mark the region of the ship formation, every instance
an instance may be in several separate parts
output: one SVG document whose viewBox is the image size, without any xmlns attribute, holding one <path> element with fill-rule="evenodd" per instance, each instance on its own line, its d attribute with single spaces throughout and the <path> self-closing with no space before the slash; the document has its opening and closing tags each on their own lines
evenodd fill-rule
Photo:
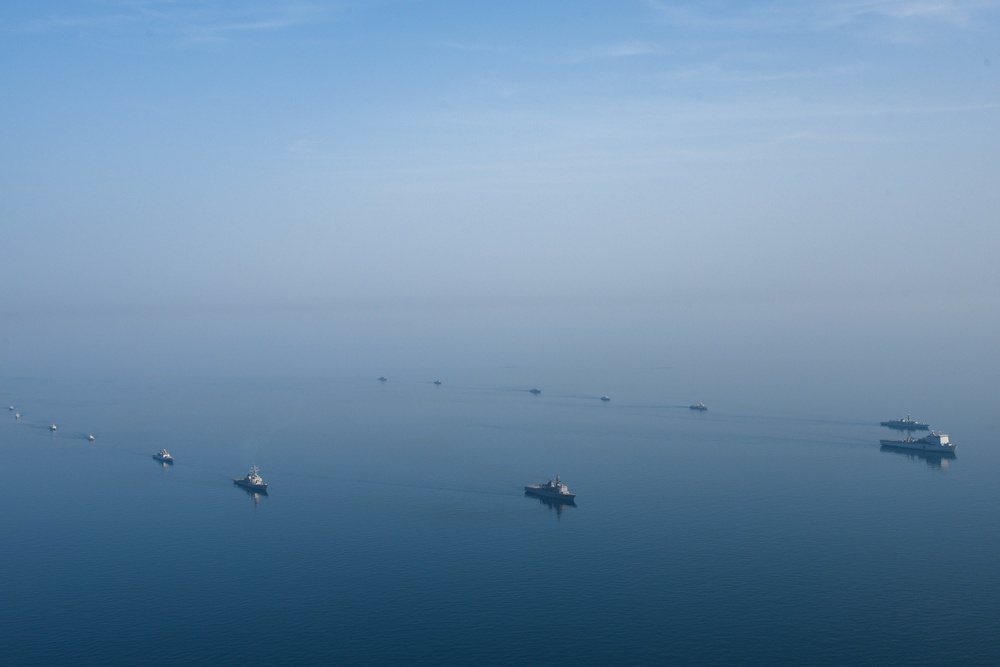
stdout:
<svg viewBox="0 0 1000 667">
<path fill-rule="evenodd" d="M 899 439 L 880 439 L 880 445 L 885 448 L 905 450 L 914 450 L 929 454 L 938 454 L 948 456 L 954 455 L 957 446 L 951 442 L 948 435 L 942 432 L 930 429 L 929 424 L 918 422 L 908 415 L 904 418 L 880 422 L 881 426 L 893 429 L 907 431 L 907 437 Z M 928 435 L 918 438 L 913 437 L 914 431 L 931 431 Z"/>
<path fill-rule="evenodd" d="M 906 431 L 905 437 L 897 438 L 883 438 L 878 441 L 883 448 L 912 451 L 924 456 L 940 456 L 953 457 L 957 447 L 946 433 L 931 429 L 930 425 L 916 420 L 908 414 L 904 417 L 880 422 L 880 426 L 898 431 Z M 568 487 L 557 474 L 555 478 L 543 483 L 524 486 L 525 493 L 543 500 L 548 503 L 566 504 L 573 505 L 577 494 L 569 491 Z M 233 484 L 256 494 L 267 495 L 268 485 L 260 475 L 260 470 L 255 464 L 244 477 L 233 478 Z M 174 463 L 174 458 L 166 449 L 162 449 L 152 457 L 166 467 Z M 702 402 L 688 406 L 692 411 L 705 412 L 709 408 Z M 15 420 L 20 420 L 21 414 L 15 411 L 14 405 L 8 405 L 8 412 L 13 412 Z M 528 390 L 531 394 L 538 395 L 542 393 L 537 386 Z M 58 427 L 54 421 L 47 428 L 54 434 Z M 606 394 L 599 397 L 602 402 L 608 402 L 612 399 Z M 95 442 L 95 436 L 91 433 L 85 437 L 90 442 Z M 380 376 L 378 380 L 384 383 L 388 381 L 387 376 Z M 929 432 L 919 437 L 915 437 L 915 432 Z M 441 380 L 434 380 L 433 385 L 442 385 Z"/>
</svg>

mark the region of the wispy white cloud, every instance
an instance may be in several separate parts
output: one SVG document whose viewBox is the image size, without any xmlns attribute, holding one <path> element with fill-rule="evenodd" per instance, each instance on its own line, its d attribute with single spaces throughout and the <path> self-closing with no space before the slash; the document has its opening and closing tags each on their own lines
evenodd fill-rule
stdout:
<svg viewBox="0 0 1000 667">
<path fill-rule="evenodd" d="M 250 14 L 239 16 L 206 16 L 203 20 L 182 26 L 178 26 L 177 33 L 183 35 L 186 41 L 193 43 L 225 41 L 239 33 L 268 32 L 284 30 L 298 26 L 307 22 L 306 18 L 299 14 L 289 14 L 265 16 Z"/>
<path fill-rule="evenodd" d="M 76 30 L 112 31 L 125 26 L 134 25 L 140 17 L 136 13 L 117 11 L 99 15 L 51 15 L 32 18 L 17 24 L 11 24 L 7 30 L 28 33 L 40 33 L 52 31 Z"/>
<path fill-rule="evenodd" d="M 816 17 L 818 29 L 855 31 L 868 39 L 893 44 L 920 44 L 939 41 L 949 31 L 974 32 L 985 26 L 994 26 L 1000 4 L 997 0 L 846 0 L 825 5 Z"/>
<path fill-rule="evenodd" d="M 705 4 L 699 3 L 681 4 L 659 0 L 644 0 L 658 22 L 679 28 L 744 31 L 780 30 L 789 29 L 823 30 L 881 21 L 891 28 L 912 24 L 940 24 L 963 28 L 972 27 L 980 17 L 996 12 L 1000 6 L 1000 0 L 833 0 L 821 3 L 787 2 L 783 0 L 760 3 L 737 3 L 721 6 L 717 3 Z"/>
<path fill-rule="evenodd" d="M 662 48 L 644 41 L 638 40 L 619 43 L 606 47 L 598 52 L 599 56 L 614 58 L 638 56 L 659 54 L 663 52 Z"/>
<path fill-rule="evenodd" d="M 41 14 L 20 24 L 15 28 L 23 32 L 39 33 L 68 30 L 100 36 L 111 36 L 132 33 L 138 30 L 167 37 L 188 44 L 226 41 L 240 34 L 272 32 L 286 30 L 329 19 L 337 7 L 312 3 L 251 3 L 197 2 L 190 0 L 117 0 L 113 2 L 99 2 L 77 5 L 77 12 L 61 14 Z"/>
<path fill-rule="evenodd" d="M 584 62 L 658 55 L 667 52 L 664 48 L 656 44 L 641 40 L 631 40 L 597 46 L 592 48 L 575 50 L 565 54 L 555 60 L 564 63 L 580 63 Z"/>
<path fill-rule="evenodd" d="M 995 0 L 854 0 L 846 2 L 831 3 L 825 7 L 825 14 L 843 24 L 874 17 L 898 21 L 916 21 L 943 22 L 958 26 L 969 26 L 979 14 L 996 9 L 1000 4 Z"/>
<path fill-rule="evenodd" d="M 439 47 L 466 52 L 503 52 L 507 49 L 494 45 L 481 42 L 442 41 L 437 43 Z"/>
<path fill-rule="evenodd" d="M 730 30 L 734 31 L 775 29 L 799 25 L 813 12 L 806 4 L 754 3 L 737 3 L 731 6 L 720 7 L 718 3 L 696 3 L 682 4 L 660 0 L 645 0 L 656 21 L 667 26 L 688 30 Z"/>
<path fill-rule="evenodd" d="M 860 66 L 843 65 L 834 67 L 802 69 L 790 69 L 740 68 L 726 65 L 721 62 L 706 62 L 667 70 L 658 74 L 657 78 L 662 81 L 688 81 L 714 85 L 748 84 L 788 81 L 799 81 L 823 79 L 840 78 L 857 73 Z"/>
</svg>

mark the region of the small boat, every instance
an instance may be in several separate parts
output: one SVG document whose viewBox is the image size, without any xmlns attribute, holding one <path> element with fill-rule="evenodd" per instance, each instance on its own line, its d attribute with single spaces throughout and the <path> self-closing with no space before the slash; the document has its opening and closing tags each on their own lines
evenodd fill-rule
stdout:
<svg viewBox="0 0 1000 667">
<path fill-rule="evenodd" d="M 93 434 L 89 434 L 87 437 L 88 441 L 92 442 L 95 441 L 95 437 Z"/>
<path fill-rule="evenodd" d="M 57 427 L 55 423 L 52 423 L 49 428 L 49 430 L 54 432 L 55 431 L 57 430 Z"/>
<path fill-rule="evenodd" d="M 432 383 L 436 385 L 441 385 L 442 383 L 442 381 L 438 380 L 436 380 Z"/>
<path fill-rule="evenodd" d="M 531 393 L 537 395 L 541 393 L 541 391 L 538 387 L 534 387 L 528 391 Z"/>
<path fill-rule="evenodd" d="M 884 447 L 903 449 L 917 450 L 925 452 L 952 453 L 956 450 L 957 446 L 951 443 L 947 434 L 937 432 L 934 432 L 922 438 L 916 439 L 911 436 L 901 440 L 881 439 L 880 444 Z"/>
<path fill-rule="evenodd" d="M 253 465 L 249 473 L 243 478 L 234 478 L 234 484 L 259 493 L 267 494 L 267 484 L 259 474 L 259 470 L 257 466 Z"/>
<path fill-rule="evenodd" d="M 611 401 L 611 398 L 607 395 L 602 395 L 600 399 L 602 401 L 607 402 Z"/>
<path fill-rule="evenodd" d="M 688 407 L 692 410 L 703 411 L 707 411 L 707 407 L 703 402 L 699 402 L 698 404 L 691 405 Z"/>
<path fill-rule="evenodd" d="M 159 452 L 153 455 L 153 458 L 164 463 L 169 464 L 173 464 L 174 462 L 173 456 L 169 454 L 166 449 L 161 449 Z"/>
<path fill-rule="evenodd" d="M 13 405 L 9 405 L 8 408 L 9 411 L 14 411 L 14 407 Z"/>
<path fill-rule="evenodd" d="M 922 430 L 931 430 L 928 424 L 918 422 L 912 419 L 909 414 L 904 418 L 880 422 L 880 426 L 901 430 L 907 430 L 911 431 Z"/>
<path fill-rule="evenodd" d="M 532 494 L 546 498 L 568 502 L 573 502 L 577 494 L 569 492 L 568 486 L 562 483 L 560 477 L 557 475 L 554 480 L 550 480 L 542 484 L 534 485 L 526 485 L 524 488 L 526 493 Z"/>
<path fill-rule="evenodd" d="M 19 420 L 20 416 L 20 414 L 19 412 L 15 412 L 15 419 L 18 420 Z"/>
<path fill-rule="evenodd" d="M 382 382 L 386 382 L 387 381 L 387 377 L 383 376 L 378 377 L 378 381 Z"/>
</svg>

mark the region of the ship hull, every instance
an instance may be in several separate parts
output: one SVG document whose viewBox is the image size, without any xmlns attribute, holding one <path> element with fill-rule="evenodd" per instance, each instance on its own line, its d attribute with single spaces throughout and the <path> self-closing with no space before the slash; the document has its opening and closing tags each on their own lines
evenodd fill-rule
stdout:
<svg viewBox="0 0 1000 667">
<path fill-rule="evenodd" d="M 173 458 L 165 458 L 157 455 L 153 455 L 154 459 L 163 463 L 170 464 L 172 465 L 174 462 Z"/>
<path fill-rule="evenodd" d="M 255 492 L 260 493 L 267 494 L 267 484 L 257 485 L 246 482 L 244 479 L 234 479 L 234 484 L 241 487 Z"/>
<path fill-rule="evenodd" d="M 541 488 L 532 486 L 524 486 L 525 492 L 539 497 L 551 500 L 563 502 L 575 502 L 576 494 L 569 493 L 567 494 L 562 494 L 551 492 Z"/>
<path fill-rule="evenodd" d="M 955 452 L 957 446 L 951 445 L 944 446 L 916 441 L 911 442 L 895 440 L 883 440 L 879 443 L 884 447 L 911 450 L 933 453 L 949 454 Z"/>
</svg>

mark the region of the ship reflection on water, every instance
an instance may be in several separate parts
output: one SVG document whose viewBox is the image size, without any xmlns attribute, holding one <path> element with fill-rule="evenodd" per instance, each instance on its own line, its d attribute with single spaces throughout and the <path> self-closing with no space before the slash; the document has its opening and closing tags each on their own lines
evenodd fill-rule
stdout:
<svg viewBox="0 0 1000 667">
<path fill-rule="evenodd" d="M 573 499 L 565 500 L 544 497 L 533 494 L 526 491 L 523 496 L 536 500 L 541 504 L 547 506 L 550 510 L 554 510 L 558 519 L 562 514 L 565 508 L 576 508 L 577 506 Z"/>
<path fill-rule="evenodd" d="M 239 487 L 251 500 L 255 508 L 259 506 L 262 497 L 267 497 L 267 494 L 262 494 L 258 492 L 248 489 L 241 487 Z"/>
<path fill-rule="evenodd" d="M 952 461 L 956 460 L 956 456 L 954 452 L 931 452 L 915 450 L 900 449 L 883 445 L 879 448 L 881 452 L 886 453 L 904 456 L 912 461 L 922 461 L 926 463 L 928 467 L 932 469 L 945 470 L 949 468 Z"/>
</svg>

